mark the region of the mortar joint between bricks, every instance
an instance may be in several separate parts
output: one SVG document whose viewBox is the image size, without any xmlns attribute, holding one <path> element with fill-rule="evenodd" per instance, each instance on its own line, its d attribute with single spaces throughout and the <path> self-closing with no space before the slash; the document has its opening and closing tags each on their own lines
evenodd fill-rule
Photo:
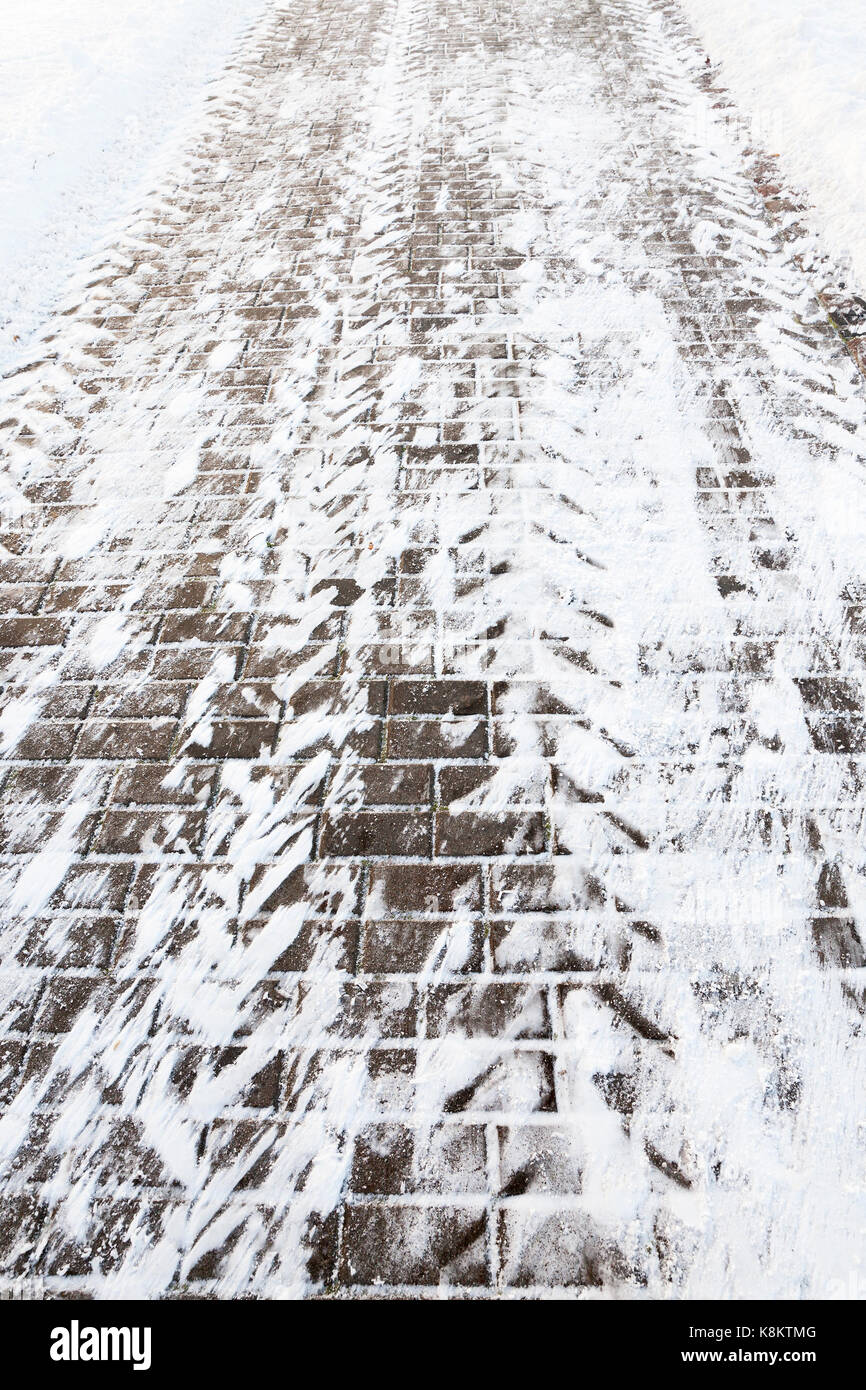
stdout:
<svg viewBox="0 0 866 1390">
<path fill-rule="evenodd" d="M 250 648 L 254 632 L 258 622 L 258 614 L 251 614 L 246 622 L 244 631 L 236 658 L 234 681 L 238 682 L 243 678 L 243 674 L 249 659 Z"/>
<path fill-rule="evenodd" d="M 493 755 L 493 722 L 492 699 L 492 684 L 488 679 L 485 683 L 485 743 L 483 759 L 485 763 L 489 763 Z"/>
<path fill-rule="evenodd" d="M 492 912 L 491 905 L 491 865 L 489 861 L 482 861 L 480 865 L 481 893 L 481 911 L 483 938 L 483 951 L 485 967 L 485 972 L 489 975 L 494 974 L 494 964 L 490 939 L 491 931 Z"/>
<path fill-rule="evenodd" d="M 357 901 L 359 918 L 363 932 L 366 928 L 367 906 L 371 877 L 371 861 L 367 859 L 362 859 L 357 889 L 358 895 Z"/>
<path fill-rule="evenodd" d="M 221 762 L 215 762 L 214 771 L 211 785 L 204 809 L 205 814 L 200 839 L 200 845 L 196 858 L 203 859 L 208 833 L 222 783 L 223 769 Z"/>
<path fill-rule="evenodd" d="M 58 556 L 51 572 L 47 579 L 40 595 L 39 600 L 34 610 L 34 615 L 38 615 L 42 610 L 51 590 L 51 588 L 62 566 L 62 558 Z"/>
</svg>

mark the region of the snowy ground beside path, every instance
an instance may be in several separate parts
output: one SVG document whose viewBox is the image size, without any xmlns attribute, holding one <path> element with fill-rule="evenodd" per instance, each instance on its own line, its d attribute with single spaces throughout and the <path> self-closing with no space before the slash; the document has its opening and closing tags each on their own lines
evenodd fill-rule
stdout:
<svg viewBox="0 0 866 1390">
<path fill-rule="evenodd" d="M 720 62 L 722 82 L 752 122 L 757 140 L 779 155 L 785 180 L 796 183 L 815 205 L 811 219 L 828 249 L 841 261 L 850 261 L 856 288 L 866 283 L 866 156 L 866 17 L 862 0 L 723 0 L 682 0 L 684 9 L 713 62 Z"/>
<path fill-rule="evenodd" d="M 61 298 L 65 283 L 78 260 L 143 191 L 163 146 L 184 128 L 208 80 L 218 74 L 245 27 L 267 6 L 263 0 L 106 0 L 7 0 L 3 7 L 3 34 L 0 46 L 0 373 L 12 366 Z"/>
</svg>

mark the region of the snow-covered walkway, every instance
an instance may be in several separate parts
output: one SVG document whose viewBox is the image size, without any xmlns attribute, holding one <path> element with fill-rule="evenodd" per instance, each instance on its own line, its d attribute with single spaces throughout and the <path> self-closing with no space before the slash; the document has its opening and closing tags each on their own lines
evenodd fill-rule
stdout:
<svg viewBox="0 0 866 1390">
<path fill-rule="evenodd" d="M 47 1290 L 113 1295 L 856 1297 L 864 1225 L 864 840 L 866 603 L 866 389 L 757 189 L 671 0 L 312 0 L 272 7 L 233 68 L 188 158 L 92 274 L 79 309 L 56 321 L 41 360 L 5 384 L 2 520 L 3 782 L 0 1258 L 5 1278 L 43 1278 Z"/>
</svg>

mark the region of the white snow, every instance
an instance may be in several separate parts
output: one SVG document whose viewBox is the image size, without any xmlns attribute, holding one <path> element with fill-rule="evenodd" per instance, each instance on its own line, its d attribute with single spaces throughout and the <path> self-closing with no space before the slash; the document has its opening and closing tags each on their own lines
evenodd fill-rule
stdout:
<svg viewBox="0 0 866 1390">
<path fill-rule="evenodd" d="M 80 257 L 88 253 L 135 199 L 148 191 L 161 154 L 182 132 L 201 99 L 207 82 L 218 74 L 246 28 L 268 5 L 266 0 L 67 0 L 4 0 L 0 46 L 0 373 L 24 356 L 28 343 L 61 301 L 65 283 Z"/>
<path fill-rule="evenodd" d="M 813 208 L 809 219 L 836 260 L 850 264 L 856 287 L 866 285 L 866 157 L 866 14 L 862 0 L 680 0 L 712 63 L 720 64 L 720 79 L 740 107 L 748 133 L 769 153 L 778 155 L 783 178 L 806 196 Z"/>
<path fill-rule="evenodd" d="M 275 614 L 254 648 L 288 657 L 270 692 L 287 709 L 273 749 L 224 762 L 192 875 L 178 816 L 167 827 L 151 886 L 129 891 L 115 979 L 0 1117 L 0 1157 L 23 1184 L 30 1158 L 18 1160 L 35 1107 L 66 1094 L 42 1144 L 59 1162 L 44 1195 L 56 1208 L 51 1235 L 92 1241 L 110 1197 L 136 1181 L 124 1165 L 92 1201 L 118 1113 L 133 1123 L 176 1189 L 160 1234 L 134 1219 L 115 1267 L 92 1260 L 96 1293 L 156 1297 L 219 1249 L 219 1294 L 305 1292 L 307 1218 L 335 1210 L 346 1187 L 356 1136 L 388 1114 L 416 1127 L 415 1212 L 440 1195 L 420 1159 L 438 1122 L 565 1130 L 566 1192 L 532 1190 L 503 1209 L 523 1224 L 510 1265 L 549 1242 L 551 1283 L 560 1231 L 580 1251 L 584 1216 L 644 1279 L 639 1297 L 821 1296 L 855 1274 L 866 1210 L 862 1184 L 860 1019 L 831 973 L 815 969 L 813 915 L 820 858 L 844 873 L 852 912 L 863 917 L 862 800 L 846 760 L 815 751 L 795 682 L 829 654 L 847 679 L 861 679 L 840 593 L 862 573 L 864 522 L 860 384 L 847 357 L 810 345 L 801 274 L 758 217 L 738 149 L 684 67 L 661 65 L 668 116 L 650 139 L 644 97 L 622 98 L 665 53 L 661 12 L 639 2 L 601 34 L 634 33 L 634 65 L 616 90 L 579 25 L 608 11 L 582 0 L 571 44 L 559 44 L 575 0 L 553 4 L 553 43 L 533 45 L 546 6 L 524 0 L 511 58 L 418 62 L 425 0 L 402 0 L 381 14 L 372 55 L 324 57 L 348 75 L 337 97 L 355 113 L 350 141 L 318 153 L 329 221 L 297 281 L 309 314 L 288 318 L 250 458 L 261 481 L 225 537 L 189 487 L 205 439 L 232 439 L 231 399 L 214 379 L 237 359 L 242 320 L 233 290 L 222 290 L 219 345 L 201 301 L 147 343 L 122 335 L 113 392 L 85 421 L 68 507 L 33 540 L 32 555 L 76 556 L 96 586 L 124 579 L 126 605 L 107 615 L 81 605 L 61 657 L 24 655 L 1 736 L 12 747 L 83 654 L 98 677 L 149 639 L 147 615 L 131 609 L 151 581 L 168 588 L 177 551 L 219 555 L 220 609 Z M 356 736 L 369 729 L 370 649 L 382 641 L 432 651 L 435 672 L 513 685 L 496 716 L 511 752 L 464 803 L 487 815 L 534 804 L 557 832 L 544 914 L 503 893 L 501 908 L 518 923 L 477 983 L 539 986 L 496 1032 L 466 1027 L 456 988 L 439 1029 L 401 1039 L 416 1049 L 411 1081 L 373 1075 L 366 1054 L 395 1037 L 389 1019 L 440 985 L 468 987 L 472 904 L 433 892 L 406 912 L 433 938 L 418 974 L 361 982 L 368 1002 L 354 1005 L 338 933 L 360 913 L 353 866 L 340 855 L 313 861 L 313 791 L 331 774 L 322 808 L 331 816 L 361 804 Z M 266 115 L 243 131 L 262 159 L 224 195 L 233 225 L 201 289 L 205 302 L 243 269 L 297 265 L 297 231 L 274 235 L 255 209 L 285 203 L 298 184 L 286 148 L 310 156 L 314 116 L 326 103 L 315 62 L 296 84 L 265 63 L 254 77 Z M 490 197 L 511 189 L 518 212 L 496 212 L 497 245 L 523 249 L 487 312 L 469 315 L 476 264 L 430 257 L 450 319 L 412 360 L 412 328 L 391 302 L 409 294 L 404 223 L 432 162 L 444 180 L 435 207 L 455 206 L 469 168 Z M 58 816 L 23 801 L 33 853 L 8 867 L 0 1022 L 41 984 L 21 947 L 72 866 L 84 869 L 65 901 L 77 907 L 109 896 L 80 846 L 105 796 L 103 761 L 74 757 L 77 779 Z M 105 180 L 115 66 L 106 67 L 103 135 L 93 111 L 95 215 L 80 201 L 83 251 L 186 128 L 208 72 L 191 51 L 206 0 L 177 0 L 171 13 L 130 3 L 118 24 L 130 41 L 130 14 L 156 35 L 132 62 L 177 96 L 147 154 L 122 137 L 114 183 Z M 682 300 L 683 251 L 653 235 L 667 168 L 672 190 L 695 179 L 679 223 L 693 244 L 721 250 L 712 296 L 693 295 L 701 326 L 713 332 L 715 295 L 755 297 L 758 326 L 693 353 Z M 22 411 L 39 429 L 16 440 L 13 477 L 61 455 L 84 391 L 67 367 L 79 328 L 62 321 L 63 359 L 23 390 Z M 295 1059 L 291 1118 L 263 1118 L 247 1145 L 227 1158 L 222 1133 L 255 1073 L 279 1052 Z M 695 479 L 728 458 L 716 406 L 727 406 L 766 484 L 731 505 L 696 503 Z M 436 447 L 442 420 L 481 438 L 479 461 L 404 487 L 401 437 Z M 235 674 L 230 648 L 200 678 L 183 713 L 174 779 L 192 744 L 216 747 L 218 696 Z M 350 572 L 360 593 L 340 621 L 338 697 L 300 695 L 338 653 L 313 648 L 339 577 Z M 412 544 L 429 557 L 412 579 L 421 602 L 385 614 L 375 590 Z M 34 326 L 77 256 L 27 204 L 60 259 L 42 261 L 46 298 L 31 301 Z M 550 1001 L 556 1111 L 538 1112 L 542 989 Z M 326 894 L 330 927 L 312 935 L 302 973 L 275 964 Z M 775 667 L 753 679 L 728 668 L 742 634 L 773 647 Z M 634 1072 L 641 1102 L 625 1125 L 597 1081 Z M 182 1098 L 172 1078 L 181 1045 L 202 1048 L 194 1087 Z M 600 973 L 561 983 L 564 939 Z M 363 907 L 366 924 L 399 912 L 379 880 Z M 173 368 L 178 340 L 208 355 L 208 374 Z M 196 245 L 193 228 L 156 261 L 174 273 Z M 761 537 L 789 546 L 778 570 L 754 556 Z M 717 573 L 745 574 L 753 591 L 722 599 Z M 75 915 L 61 911 L 47 944 L 59 960 Z M 534 716 L 539 681 L 571 716 Z M 456 719 L 443 763 L 458 762 L 471 722 Z M 294 875 L 306 883 L 303 903 L 267 904 Z M 254 1193 L 236 1190 L 270 1149 L 274 1160 Z M 268 0 L 225 0 L 238 26 Z M 652 1154 L 672 1155 L 687 1181 L 667 1183 Z M 172 16 L 191 45 L 167 58 Z M 412 1258 L 425 1249 L 421 1218 L 405 1237 Z M 229 1066 L 213 1059 L 239 1036 L 246 1041 Z M 471 1087 L 471 1109 L 447 1109 L 448 1099 Z M 86 81 L 59 89 L 73 112 Z M 22 73 L 21 94 L 38 108 L 37 84 Z M 352 376 L 377 353 L 376 379 Z M 105 1084 L 117 1085 L 122 1103 L 105 1107 Z M 625 1027 L 624 1003 L 647 1027 Z"/>
</svg>

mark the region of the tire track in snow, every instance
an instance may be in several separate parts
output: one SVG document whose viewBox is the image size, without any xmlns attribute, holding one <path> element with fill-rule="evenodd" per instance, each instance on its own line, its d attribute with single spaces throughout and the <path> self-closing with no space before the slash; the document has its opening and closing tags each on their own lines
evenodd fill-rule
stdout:
<svg viewBox="0 0 866 1390">
<path fill-rule="evenodd" d="M 96 1219 L 98 1243 L 120 1225 L 121 1258 L 100 1288 L 155 1292 L 192 1274 L 221 1251 L 219 1290 L 224 1297 L 251 1288 L 302 1288 L 318 1210 L 334 1206 L 351 1152 L 352 1111 L 363 1092 L 364 1053 L 322 1052 L 346 1013 L 345 973 L 339 966 L 339 925 L 352 914 L 357 887 L 350 874 L 312 868 L 304 887 L 309 899 L 326 896 L 333 923 L 315 939 L 300 998 L 284 999 L 267 975 L 304 928 L 304 901 L 259 918 L 259 908 L 309 862 L 318 812 L 307 809 L 323 773 L 330 777 L 327 799 L 353 804 L 352 739 L 366 730 L 364 691 L 341 660 L 341 709 L 284 720 L 268 764 L 225 763 L 199 856 L 205 866 L 186 893 L 184 869 L 159 866 L 144 901 L 133 900 L 122 973 L 148 975 L 81 1014 L 42 1078 L 21 1091 L 3 1119 L 7 1152 L 20 1152 L 31 1110 L 65 1081 L 76 1101 L 72 1122 L 69 1101 L 48 1130 L 40 1128 L 38 1149 L 66 1151 L 52 1179 L 58 1205 L 32 1258 L 38 1266 L 45 1244 L 66 1233 L 81 1240 Z M 287 709 L 319 669 L 315 657 L 293 664 L 314 629 L 332 612 L 327 599 L 352 557 L 359 591 L 337 651 L 352 650 L 354 629 L 365 633 L 375 615 L 375 586 L 403 532 L 381 503 L 393 484 L 397 456 L 385 431 L 365 428 L 363 420 L 378 392 L 334 401 L 333 388 L 345 366 L 368 355 L 379 325 L 365 317 L 378 306 L 393 258 L 391 238 L 405 172 L 392 170 L 406 104 L 401 60 L 411 8 L 390 6 L 378 15 L 381 68 L 374 62 L 367 147 L 338 150 L 332 158 L 334 212 L 347 224 L 360 204 L 365 277 L 347 292 L 326 261 L 303 287 L 318 313 L 299 322 L 290 361 L 306 365 L 306 375 L 271 383 L 282 423 L 256 447 L 262 532 L 248 509 L 226 547 L 223 576 L 241 592 L 270 568 L 269 586 L 281 599 L 301 582 L 300 606 L 264 646 L 291 669 L 273 687 Z M 283 1124 L 224 1126 L 220 1115 L 259 1085 L 282 1050 L 295 1057 L 294 1116 Z M 121 1146 L 150 1170 L 147 1186 L 182 1185 L 185 1205 L 168 1211 L 158 1227 L 107 1208 L 129 1197 L 130 1189 L 113 1170 Z M 190 696 L 179 736 L 176 781 L 183 780 L 185 749 L 213 738 L 210 705 L 231 677 L 220 656 Z M 268 1188 L 277 1205 L 263 1214 L 260 1198 L 238 1199 L 246 1174 L 275 1157 Z M 134 430 L 135 416 L 165 400 L 146 386 L 105 438 Z M 106 1084 L 119 1091 L 119 1121 L 101 1105 Z M 284 460 L 302 438 L 307 447 L 286 480 Z M 346 1099 L 333 1125 L 324 1101 L 329 1093 Z M 201 408 L 206 423 L 220 411 L 208 399 Z M 330 748 L 298 764 L 324 737 Z M 366 550 L 353 556 L 361 532 Z M 151 449 L 171 447 L 162 436 Z"/>
<path fill-rule="evenodd" d="M 833 741 L 860 713 L 818 703 L 856 697 L 861 401 L 760 208 L 663 9 L 610 1 L 491 11 L 395 3 L 279 14 L 263 39 L 268 77 L 251 47 L 215 132 L 117 258 L 111 294 L 133 317 L 80 314 L 61 331 L 71 368 L 38 366 L 12 428 L 12 474 L 48 516 L 43 533 L 12 527 L 32 566 L 64 544 L 68 569 L 49 568 L 34 617 L 46 636 L 57 592 L 79 585 L 64 643 L 21 649 L 8 728 L 16 775 L 41 795 L 18 794 L 16 870 L 29 837 L 53 836 L 16 879 L 4 959 L 12 1046 L 31 1028 L 3 1126 L 10 1202 L 21 1201 L 8 1268 L 46 1270 L 61 1288 L 237 1294 L 391 1292 L 822 1296 L 849 1261 L 862 1203 L 855 1117 L 836 1102 L 857 1089 L 856 996 L 859 762 Z M 166 719 L 171 748 L 136 767 L 109 752 L 84 772 L 89 718 L 150 708 L 155 664 L 182 677 L 183 703 L 147 726 L 153 749 Z M 27 743 L 81 670 L 80 647 L 89 645 L 86 712 L 46 808 Z M 70 907 L 42 929 L 53 889 L 83 871 L 77 902 L 110 915 L 116 945 L 98 989 Z M 143 851 L 106 853 L 132 772 L 157 776 L 164 796 Z M 93 490 L 104 539 L 88 556 L 78 520 Z M 191 581 L 202 585 L 151 620 L 153 590 Z M 816 479 L 833 482 L 852 518 L 841 533 Z M 136 487 L 116 505 L 117 467 Z M 115 911 L 116 873 L 134 868 Z M 21 910 L 42 877 L 39 909 Z"/>
</svg>

